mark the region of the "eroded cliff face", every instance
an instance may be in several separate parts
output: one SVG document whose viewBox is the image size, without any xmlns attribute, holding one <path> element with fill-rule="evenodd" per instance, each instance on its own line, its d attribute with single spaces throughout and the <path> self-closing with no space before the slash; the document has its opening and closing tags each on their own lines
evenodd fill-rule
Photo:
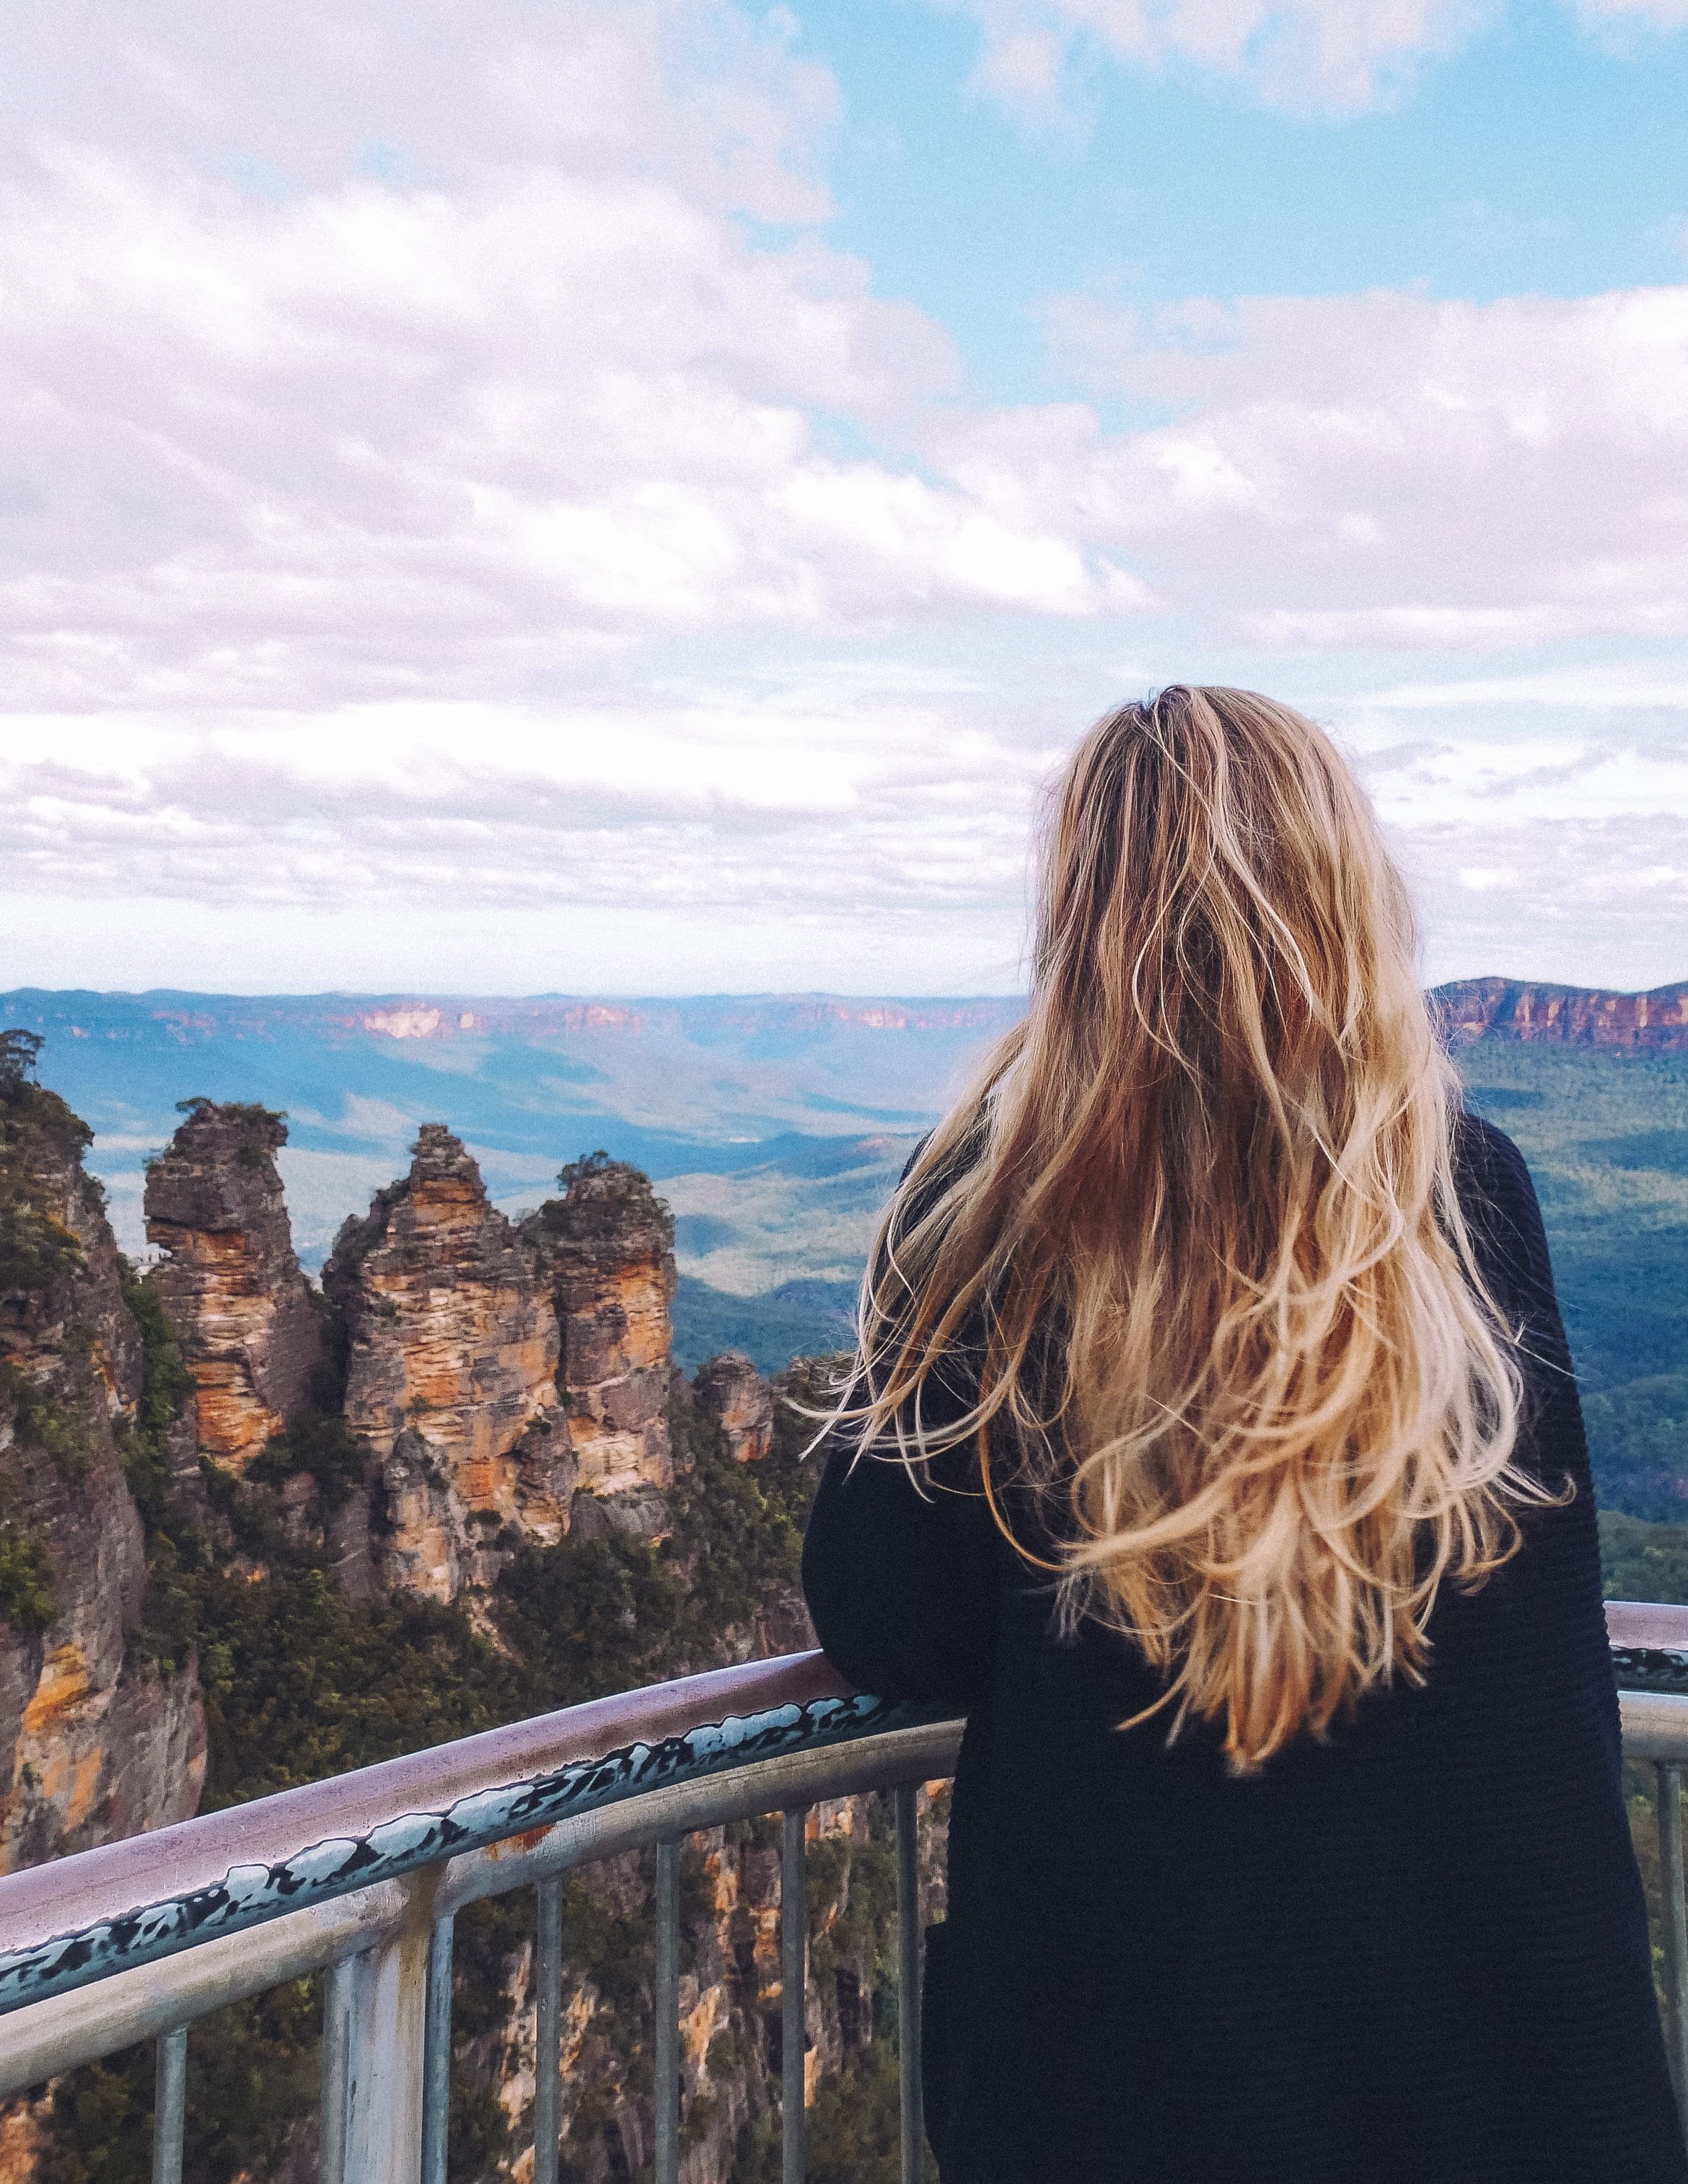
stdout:
<svg viewBox="0 0 1688 2184">
<path fill-rule="evenodd" d="M 666 1523 L 660 1498 L 672 1483 L 673 1466 L 666 1413 L 672 1342 L 671 1309 L 676 1285 L 672 1218 L 640 1171 L 596 1154 L 563 1170 L 564 1197 L 549 1201 L 522 1222 L 521 1234 L 543 1271 L 560 1332 L 560 1388 L 580 1486 L 632 1528 L 655 1534 Z"/>
<path fill-rule="evenodd" d="M 745 1353 L 726 1351 L 706 1362 L 692 1383 L 696 1400 L 716 1421 L 725 1448 L 737 1461 L 756 1462 L 768 1455 L 773 1442 L 774 1415 L 772 1387 Z"/>
<path fill-rule="evenodd" d="M 577 1469 L 558 1402 L 559 1334 L 550 1293 L 529 1249 L 488 1199 L 476 1162 L 443 1125 L 423 1125 L 409 1176 L 378 1195 L 368 1216 L 346 1223 L 323 1273 L 325 1290 L 343 1316 L 348 1340 L 345 1418 L 381 1459 L 387 1530 L 380 1548 L 387 1583 L 439 1600 L 452 1600 L 466 1584 L 490 1584 L 515 1543 L 554 1544 L 567 1529 Z"/>
<path fill-rule="evenodd" d="M 771 2173 L 777 2159 L 782 2029 L 781 1882 L 777 1822 L 740 1823 L 685 1837 L 682 1850 L 682 1971 L 679 1991 L 682 2176 L 686 2184 L 728 2184 L 747 2151 L 750 2174 Z M 595 1863 L 570 1877 L 565 1900 L 566 1952 L 560 2032 L 562 2156 L 568 2175 L 604 2181 L 647 2172 L 653 2156 L 649 1975 L 651 1860 L 634 1852 Z M 895 1906 L 889 1800 L 850 1797 L 821 1802 L 807 1815 L 810 1951 L 805 2014 L 805 2104 L 812 2107 L 826 2078 L 858 2064 L 875 2036 L 875 1987 L 892 1940 Z M 524 1945 L 499 1968 L 509 2015 L 476 2046 L 471 2068 L 495 2092 L 521 2154 L 513 2165 L 517 2178 L 526 2174 L 536 2070 L 531 1945 Z M 922 1897 L 928 1913 L 942 1915 L 949 1791 L 945 1784 L 919 1791 Z"/>
<path fill-rule="evenodd" d="M 1432 997 L 1450 1037 L 1458 1045 L 1482 1037 L 1568 1045 L 1668 1050 L 1688 1049 L 1688 981 L 1637 994 L 1494 978 L 1454 982 L 1436 989 Z"/>
<path fill-rule="evenodd" d="M 54 1095 L 33 1084 L 15 1056 L 0 1056 L 0 1872 L 190 1815 L 196 1808 L 205 1769 L 204 1722 L 193 1669 L 161 1675 L 135 1641 L 147 1575 L 142 1526 L 119 1462 L 118 1437 L 134 1417 L 142 1384 L 142 1336 L 124 1299 L 120 1262 L 98 1187 L 82 1173 L 81 1155 L 92 1135 Z"/>
<path fill-rule="evenodd" d="M 306 1409 L 324 1354 L 323 1323 L 295 1256 L 275 1154 L 287 1139 L 285 1123 L 263 1107 L 198 1100 L 167 1150 L 148 1170 L 144 1201 L 148 1237 L 165 1255 L 148 1276 L 172 1320 L 194 1384 L 198 1449 L 223 1468 L 237 1474 Z"/>
</svg>

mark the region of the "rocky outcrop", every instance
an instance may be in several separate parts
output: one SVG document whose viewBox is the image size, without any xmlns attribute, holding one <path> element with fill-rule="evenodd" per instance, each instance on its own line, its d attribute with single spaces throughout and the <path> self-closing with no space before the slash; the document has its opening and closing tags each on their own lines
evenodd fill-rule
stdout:
<svg viewBox="0 0 1688 2184">
<path fill-rule="evenodd" d="M 1434 989 L 1431 998 L 1450 1039 L 1466 1045 L 1479 1038 L 1660 1050 L 1688 1049 L 1688 981 L 1638 994 L 1489 978 L 1451 983 Z"/>
<path fill-rule="evenodd" d="M 453 1599 L 465 1583 L 490 1583 L 512 1546 L 523 1539 L 550 1545 L 567 1529 L 577 1468 L 558 1410 L 558 1328 L 550 1294 L 529 1249 L 488 1199 L 476 1162 L 443 1125 L 423 1125 L 409 1176 L 378 1195 L 366 1217 L 345 1223 L 323 1274 L 325 1290 L 343 1317 L 348 1339 L 346 1423 L 366 1438 L 382 1462 L 387 1525 L 382 1563 L 387 1583 L 441 1600 Z"/>
<path fill-rule="evenodd" d="M 0 1050 L 0 1872 L 187 1816 L 196 1809 L 204 1771 L 204 1726 L 196 1675 L 190 1666 L 164 1675 L 145 1658 L 135 1638 L 147 1574 L 142 1525 L 119 1462 L 117 1436 L 134 1418 L 142 1389 L 142 1338 L 123 1295 L 121 1270 L 99 1188 L 81 1167 L 91 1134 L 56 1096 L 30 1082 L 28 1053 Z"/>
<path fill-rule="evenodd" d="M 148 1239 L 165 1255 L 148 1277 L 170 1315 L 194 1383 L 198 1448 L 221 1468 L 237 1474 L 306 1409 L 324 1352 L 322 1318 L 295 1256 L 275 1154 L 287 1139 L 285 1122 L 265 1108 L 197 1100 L 166 1150 L 148 1170 L 144 1201 Z"/>
<path fill-rule="evenodd" d="M 768 1455 L 773 1442 L 774 1415 L 772 1387 L 745 1353 L 725 1351 L 706 1362 L 694 1378 L 693 1386 L 696 1401 L 716 1422 L 726 1451 L 738 1462 L 755 1462 Z"/>
<path fill-rule="evenodd" d="M 660 1498 L 672 1482 L 672 1456 L 666 1414 L 672 1340 L 671 1311 L 676 1285 L 672 1217 L 639 1170 L 598 1153 L 563 1169 L 564 1197 L 549 1201 L 522 1222 L 521 1233 L 543 1271 L 562 1335 L 559 1382 L 580 1486 L 596 1497 L 621 1497 L 646 1512 L 645 1529 L 658 1529 L 663 1521 Z"/>
</svg>

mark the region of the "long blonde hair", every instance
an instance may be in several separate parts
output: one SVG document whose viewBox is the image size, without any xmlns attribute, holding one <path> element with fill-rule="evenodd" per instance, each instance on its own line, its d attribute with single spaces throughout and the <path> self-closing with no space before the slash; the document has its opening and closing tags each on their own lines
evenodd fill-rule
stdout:
<svg viewBox="0 0 1688 2184">
<path fill-rule="evenodd" d="M 861 1295 L 858 1362 L 837 1413 L 864 1451 L 924 1467 L 941 1451 L 972 1442 L 996 1522 L 1053 1575 L 1067 1621 L 1089 1615 L 1128 1635 L 1162 1675 L 1174 1735 L 1190 1715 L 1221 1724 L 1233 1763 L 1253 1768 L 1306 1730 L 1322 1735 L 1373 1686 L 1426 1674 L 1429 1610 L 1445 1581 L 1475 1586 L 1517 1547 L 1512 1502 L 1533 1491 L 1512 1466 L 1520 1389 L 1507 1339 L 1479 1277 L 1453 1182 L 1457 1089 L 1415 976 L 1412 908 L 1365 798 L 1328 738 L 1294 710 L 1248 691 L 1176 686 L 1104 718 L 1078 747 L 1058 788 L 1045 848 L 1029 1011 L 922 1149 L 889 1209 Z M 934 1425 L 935 1396 L 961 1379 L 967 1407 Z"/>
</svg>

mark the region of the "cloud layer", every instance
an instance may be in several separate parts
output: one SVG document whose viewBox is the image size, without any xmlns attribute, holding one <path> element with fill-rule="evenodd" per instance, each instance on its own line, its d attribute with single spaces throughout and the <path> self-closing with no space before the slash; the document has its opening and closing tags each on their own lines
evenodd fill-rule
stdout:
<svg viewBox="0 0 1688 2184">
<path fill-rule="evenodd" d="M 1074 76 L 1102 63 L 1163 72 L 1176 68 L 1228 81 L 1264 104 L 1298 111 L 1349 113 L 1379 104 L 1407 86 L 1427 62 L 1446 56 L 1503 13 L 1505 0 L 933 0 L 934 5 L 976 18 L 982 35 L 975 86 L 1033 122 L 1070 121 Z M 1688 23 L 1688 0 L 1573 0 L 1573 12 L 1587 30 L 1604 35 L 1675 30 Z"/>
<path fill-rule="evenodd" d="M 1056 753 L 1103 703 L 1196 664 L 1306 698 L 1358 739 L 1379 795 L 1447 932 L 1483 935 L 1489 958 L 1438 967 L 1529 969 L 1503 937 L 1603 935 L 1583 968 L 1607 980 L 1680 975 L 1657 934 L 1684 905 L 1682 723 L 1688 709 L 1688 287 L 1473 304 L 1412 292 L 1206 301 L 1134 315 L 1087 293 L 1047 304 L 1050 344 L 1091 399 L 983 407 L 944 330 L 831 240 L 825 155 L 838 95 L 783 20 L 709 0 L 490 0 L 466 20 L 444 0 L 300 3 L 259 20 L 228 0 L 142 0 L 122 20 L 5 11 L 14 64 L 0 142 L 0 870 L 13 902 L 14 978 L 259 984 L 1004 986 L 1017 976 L 1028 823 Z M 1435 0 L 1378 6 L 1005 5 L 985 10 L 998 57 L 1034 34 L 1053 69 L 1074 38 L 1357 99 L 1394 64 L 1462 34 L 1468 14 Z M 1550 695 L 1516 699 L 1520 658 L 1558 677 Z"/>
</svg>

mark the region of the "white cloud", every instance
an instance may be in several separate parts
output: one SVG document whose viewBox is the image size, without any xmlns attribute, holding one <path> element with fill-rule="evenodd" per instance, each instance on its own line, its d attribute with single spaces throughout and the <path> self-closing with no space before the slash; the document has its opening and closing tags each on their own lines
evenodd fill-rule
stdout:
<svg viewBox="0 0 1688 2184">
<path fill-rule="evenodd" d="M 1107 63 L 1160 72 L 1177 69 L 1206 73 L 1238 85 L 1262 104 L 1294 110 L 1354 111 L 1382 103 L 1411 81 L 1424 62 L 1450 54 L 1501 11 L 1506 0 L 932 0 L 934 6 L 976 19 L 982 34 L 974 86 L 1031 123 L 1071 128 L 1083 76 Z M 1570 0 L 1575 15 L 1586 28 L 1609 36 L 1640 30 L 1669 31 L 1688 25 L 1688 0 Z"/>
<path fill-rule="evenodd" d="M 1064 119 L 1074 68 L 1104 60 L 1160 70 L 1174 65 L 1203 70 L 1240 82 L 1267 104 L 1290 108 L 1347 110 L 1370 106 L 1395 89 L 1425 57 L 1450 52 L 1493 10 L 1485 0 L 939 0 L 937 3 L 977 17 L 983 37 L 976 85 L 1030 120 Z"/>
<path fill-rule="evenodd" d="M 1574 10 L 1579 20 L 1591 28 L 1623 32 L 1641 30 L 1666 32 L 1688 26 L 1688 0 L 1574 0 Z"/>
<path fill-rule="evenodd" d="M 1109 438 L 1087 405 L 1075 404 L 946 425 L 942 454 L 956 483 L 1010 523 L 1031 528 L 1067 510 L 1093 548 L 1121 551 L 1163 600 L 1229 612 L 1243 635 L 1272 646 L 1423 648 L 1540 646 L 1596 633 L 1677 638 L 1688 632 L 1688 540 L 1680 481 L 1688 474 L 1688 287 L 1567 298 L 1512 298 L 1479 305 L 1406 292 L 1190 304 L 1148 318 L 1074 297 L 1050 307 L 1053 338 L 1098 384 L 1162 404 L 1166 422 Z"/>
<path fill-rule="evenodd" d="M 827 82 L 725 6 L 565 5 L 539 12 L 503 0 L 464 35 L 448 10 L 314 12 L 287 46 L 231 7 L 142 10 L 120 39 L 95 18 L 34 56 L 56 89 L 15 137 L 0 218 L 0 393 L 11 430 L 0 492 L 0 662 L 25 705 L 332 701 L 421 688 L 515 691 L 656 631 L 768 623 L 809 627 L 968 603 L 1089 616 L 1119 594 L 1066 530 L 1014 528 L 893 454 L 841 461 L 827 445 L 833 423 L 896 442 L 907 415 L 953 371 L 945 337 L 913 309 L 873 297 L 866 268 L 811 231 L 826 199 L 811 169 Z M 694 74 L 705 31 L 727 47 L 726 72 Z M 738 214 L 787 222 L 782 239 L 754 241 Z M 368 173 L 368 131 L 393 136 Z"/>
<path fill-rule="evenodd" d="M 1680 893 L 1681 767 L 1645 715 L 1680 723 L 1688 571 L 1688 287 L 1477 306 L 1412 295 L 1195 301 L 1147 320 L 1067 298 L 1050 309 L 1056 340 L 1159 421 L 1111 432 L 1084 401 L 980 412 L 961 393 L 944 333 L 827 240 L 830 78 L 798 60 L 778 11 L 757 21 L 719 0 L 323 0 L 270 14 L 189 0 L 52 19 L 0 0 L 14 64 L 0 141 L 0 867 L 13 978 L 242 988 L 1011 984 L 1018 972 L 1028 822 L 1054 751 L 1119 693 L 1123 621 L 1142 663 L 1131 682 L 1216 654 L 1215 679 L 1274 680 L 1297 649 L 1494 652 L 1527 645 L 1539 666 L 1397 664 L 1343 715 L 1375 769 L 1379 796 L 1457 925 L 1533 918 L 1538 879 L 1629 948 L 1658 938 Z M 1268 85 L 1290 58 L 1329 100 L 1368 96 L 1380 71 L 1464 19 L 1429 0 L 1384 7 L 1004 7 L 991 15 L 1029 97 L 1080 30 L 1159 64 L 1182 56 Z M 1652 933 L 1600 892 L 1620 844 L 1647 880 Z M 1583 639 L 1652 639 L 1629 667 L 1594 666 L 1564 649 Z M 1540 706 L 1556 725 L 1519 760 L 1496 717 Z"/>
</svg>

